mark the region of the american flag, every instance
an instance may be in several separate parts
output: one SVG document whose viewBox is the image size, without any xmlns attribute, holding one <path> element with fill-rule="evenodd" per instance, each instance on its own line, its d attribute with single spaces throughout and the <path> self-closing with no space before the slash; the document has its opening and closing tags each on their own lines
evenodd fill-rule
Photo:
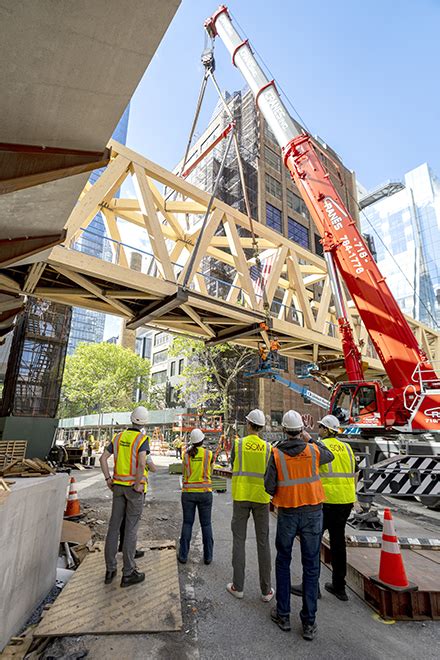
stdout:
<svg viewBox="0 0 440 660">
<path fill-rule="evenodd" d="M 260 268 L 256 265 L 251 268 L 251 276 L 256 296 L 262 298 L 264 290 L 273 267 L 276 256 L 276 249 L 271 251 L 267 251 L 260 256 Z"/>
</svg>

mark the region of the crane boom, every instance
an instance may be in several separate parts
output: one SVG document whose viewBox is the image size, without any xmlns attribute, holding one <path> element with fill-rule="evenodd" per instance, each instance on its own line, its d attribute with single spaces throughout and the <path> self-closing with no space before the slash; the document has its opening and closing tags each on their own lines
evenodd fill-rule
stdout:
<svg viewBox="0 0 440 660">
<path fill-rule="evenodd" d="M 269 80 L 255 58 L 247 40 L 243 40 L 233 25 L 226 7 L 222 5 L 204 24 L 211 37 L 219 35 L 231 55 L 233 64 L 240 70 L 255 97 L 256 104 L 274 133 L 283 153 L 284 162 L 304 200 L 321 236 L 341 332 L 346 369 L 350 382 L 363 381 L 362 362 L 344 306 L 336 269 L 344 281 L 392 385 L 392 390 L 382 391 L 381 416 L 385 417 L 388 411 L 388 425 L 397 424 L 403 425 L 411 419 L 428 389 L 429 405 L 438 405 L 440 418 L 440 381 L 420 346 L 372 256 L 354 220 L 345 206 L 315 150 L 311 137 L 297 128 L 280 97 L 273 80 Z M 425 422 L 418 420 L 422 427 L 440 430 L 440 426 L 431 425 L 425 414 Z"/>
</svg>

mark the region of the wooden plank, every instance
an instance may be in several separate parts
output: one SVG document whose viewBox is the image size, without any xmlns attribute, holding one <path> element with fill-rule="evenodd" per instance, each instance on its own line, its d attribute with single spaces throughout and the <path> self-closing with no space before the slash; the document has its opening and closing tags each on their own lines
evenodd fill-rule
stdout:
<svg viewBox="0 0 440 660">
<path fill-rule="evenodd" d="M 304 285 L 303 279 L 298 262 L 295 255 L 290 255 L 287 260 L 288 274 L 290 283 L 293 285 L 300 304 L 300 308 L 303 313 L 304 322 L 306 327 L 314 330 L 316 329 L 316 325 L 310 305 L 307 292 Z"/>
<path fill-rule="evenodd" d="M 158 268 L 163 278 L 171 281 L 175 281 L 174 273 L 162 231 L 162 226 L 157 216 L 153 196 L 148 184 L 147 178 L 144 170 L 138 165 L 135 162 L 132 166 L 133 181 L 146 228 L 149 235 L 151 247 L 155 257 Z"/>
<path fill-rule="evenodd" d="M 20 460 L 25 457 L 27 448 L 27 441 L 16 441 L 0 441 L 0 469 L 13 462 Z"/>
<path fill-rule="evenodd" d="M 239 277 L 240 284 L 251 308 L 255 309 L 259 308 L 256 298 L 253 284 L 251 280 L 248 263 L 241 243 L 241 239 L 239 235 L 233 218 L 228 215 L 224 224 L 226 235 L 229 245 L 229 247 L 234 258 L 236 270 Z"/>
<path fill-rule="evenodd" d="M 90 527 L 87 525 L 85 525 L 67 520 L 63 520 L 61 536 L 60 542 L 66 542 L 82 544 L 87 544 L 91 540 L 92 536 Z"/>
<path fill-rule="evenodd" d="M 111 243 L 112 251 L 118 264 L 127 268 L 129 267 L 124 245 L 122 244 L 122 240 L 114 213 L 105 207 L 102 207 L 101 210 L 103 214 L 107 231 L 112 239 Z M 119 249 L 117 248 L 119 243 Z"/>
<path fill-rule="evenodd" d="M 104 585 L 105 564 L 102 552 L 95 552 L 88 555 L 82 563 L 37 628 L 35 635 L 39 637 L 91 634 L 144 633 L 181 630 L 182 622 L 176 552 L 171 542 L 155 542 L 150 542 L 143 558 L 137 560 L 138 569 L 146 574 L 145 582 L 126 589 L 120 589 L 120 569 L 117 578 L 109 585 Z"/>
</svg>

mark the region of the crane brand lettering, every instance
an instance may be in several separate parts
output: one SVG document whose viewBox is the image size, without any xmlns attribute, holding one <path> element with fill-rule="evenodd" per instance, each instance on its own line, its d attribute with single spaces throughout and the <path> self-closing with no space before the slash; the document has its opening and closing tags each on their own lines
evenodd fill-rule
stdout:
<svg viewBox="0 0 440 660">
<path fill-rule="evenodd" d="M 440 407 L 436 407 L 438 408 L 432 408 L 425 411 L 425 414 L 430 417 L 440 419 Z"/>
<path fill-rule="evenodd" d="M 327 196 L 324 200 L 324 206 L 328 217 L 332 224 L 334 229 L 338 230 L 343 228 L 343 220 L 342 216 L 347 217 L 347 215 L 345 212 L 331 197 Z"/>
</svg>

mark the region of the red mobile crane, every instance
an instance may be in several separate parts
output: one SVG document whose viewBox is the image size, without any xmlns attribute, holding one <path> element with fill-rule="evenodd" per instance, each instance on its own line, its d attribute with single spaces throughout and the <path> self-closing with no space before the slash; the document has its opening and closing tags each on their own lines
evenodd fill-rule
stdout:
<svg viewBox="0 0 440 660">
<path fill-rule="evenodd" d="M 337 314 L 348 381 L 335 386 L 331 400 L 331 412 L 339 418 L 342 424 L 359 426 L 364 432 L 417 433 L 440 430 L 440 379 L 412 332 L 354 221 L 337 192 L 314 147 L 310 135 L 297 129 L 279 95 L 273 80 L 268 80 L 255 58 L 247 40 L 242 39 L 232 24 L 227 7 L 223 5 L 204 24 L 211 38 L 220 37 L 231 55 L 233 64 L 240 70 L 254 95 L 257 106 L 266 120 L 282 149 L 285 164 L 304 200 L 321 236 Z M 356 344 L 345 307 L 338 273 L 342 276 L 391 383 L 391 387 L 384 387 L 380 382 L 364 380 L 361 355 Z"/>
</svg>

